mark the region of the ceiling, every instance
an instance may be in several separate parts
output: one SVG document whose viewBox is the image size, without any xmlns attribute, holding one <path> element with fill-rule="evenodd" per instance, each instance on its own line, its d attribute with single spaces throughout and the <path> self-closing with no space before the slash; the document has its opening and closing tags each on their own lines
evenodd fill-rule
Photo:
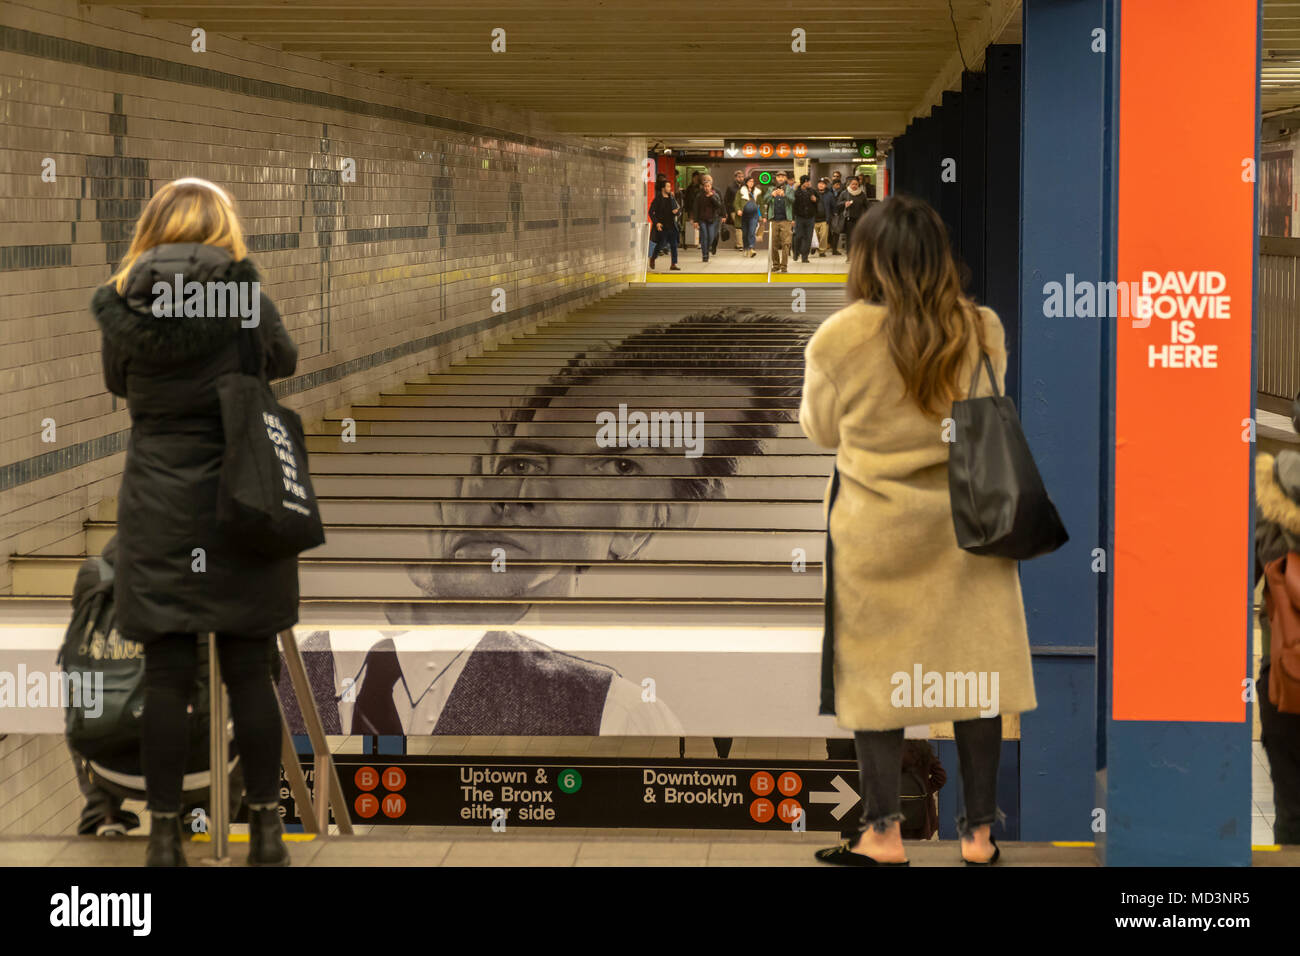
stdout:
<svg viewBox="0 0 1300 956">
<path fill-rule="evenodd" d="M 1261 81 L 1261 111 L 1266 112 L 1293 107 L 1300 107 L 1300 3 L 1295 0 L 1264 0 Z"/>
<path fill-rule="evenodd" d="M 538 112 L 559 129 L 588 135 L 707 136 L 886 136 L 900 132 L 913 114 L 929 110 L 944 88 L 956 87 L 962 66 L 957 37 L 968 65 L 976 68 L 989 41 L 1018 42 L 1020 0 L 747 0 L 740 4 L 709 0 L 500 0 L 479 5 L 456 0 L 163 0 L 143 3 L 89 0 L 89 5 L 108 5 L 368 71 L 387 74 Z M 806 30 L 806 53 L 792 53 L 792 30 Z M 506 53 L 491 52 L 493 29 L 505 29 Z"/>
</svg>

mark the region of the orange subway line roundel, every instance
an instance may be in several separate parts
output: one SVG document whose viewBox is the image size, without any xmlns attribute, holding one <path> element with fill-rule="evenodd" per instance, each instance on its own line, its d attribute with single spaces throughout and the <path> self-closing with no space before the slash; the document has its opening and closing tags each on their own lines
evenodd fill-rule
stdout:
<svg viewBox="0 0 1300 956">
<path fill-rule="evenodd" d="M 1252 444 L 1251 339 L 1257 16 L 1256 3 L 1215 0 L 1130 0 L 1121 4 L 1117 253 L 1120 288 L 1116 313 L 1115 458 L 1113 589 L 1113 718 L 1124 720 L 1239 722 L 1247 718 L 1242 695 L 1248 647 L 1250 469 Z"/>
</svg>

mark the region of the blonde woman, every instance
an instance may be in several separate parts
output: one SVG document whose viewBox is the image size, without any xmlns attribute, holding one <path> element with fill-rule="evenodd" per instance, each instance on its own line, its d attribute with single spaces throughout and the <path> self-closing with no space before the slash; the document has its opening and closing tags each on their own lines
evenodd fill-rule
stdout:
<svg viewBox="0 0 1300 956">
<path fill-rule="evenodd" d="M 179 811 L 188 737 L 188 707 L 195 683 L 197 635 L 216 631 L 222 676 L 227 687 L 250 811 L 250 865 L 288 865 L 278 810 L 281 724 L 271 678 L 276 633 L 297 622 L 297 564 L 294 558 L 265 560 L 222 536 L 214 522 L 224 442 L 216 380 L 240 368 L 240 336 L 255 337 L 268 379 L 291 375 L 297 352 L 250 262 L 233 201 L 224 190 L 204 180 L 183 179 L 161 186 L 141 214 L 129 249 L 114 276 L 93 296 L 92 311 L 101 329 L 103 369 L 108 390 L 126 399 L 132 426 L 118 502 L 118 551 L 115 597 L 120 632 L 146 645 L 141 761 L 152 820 L 146 865 L 185 866 Z"/>
<path fill-rule="evenodd" d="M 857 866 L 906 865 L 899 800 L 904 727 L 953 720 L 963 782 L 965 810 L 958 820 L 962 857 L 968 864 L 993 864 L 1000 854 L 990 829 L 1002 816 L 996 805 L 996 781 L 1002 737 L 1002 714 L 1027 712 L 1036 706 L 1025 617 L 1015 561 L 966 553 L 956 543 L 948 487 L 948 440 L 963 440 L 944 428 L 954 400 L 964 399 L 981 352 L 988 353 L 1000 390 L 1008 359 L 998 316 L 964 298 L 941 217 L 919 199 L 898 196 L 870 207 L 852 239 L 847 290 L 854 303 L 829 318 L 808 342 L 800 424 L 817 445 L 837 449 L 836 472 L 827 496 L 826 617 L 821 712 L 834 714 L 840 726 L 855 732 L 864 806 L 856 837 L 816 855 L 823 862 Z M 986 375 L 977 395 L 991 394 Z"/>
</svg>

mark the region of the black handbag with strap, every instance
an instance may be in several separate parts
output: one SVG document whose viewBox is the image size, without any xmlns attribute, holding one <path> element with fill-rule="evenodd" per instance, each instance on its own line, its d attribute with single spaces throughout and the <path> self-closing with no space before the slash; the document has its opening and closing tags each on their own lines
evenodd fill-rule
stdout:
<svg viewBox="0 0 1300 956">
<path fill-rule="evenodd" d="M 279 405 L 263 373 L 263 354 L 257 330 L 237 331 L 241 371 L 224 375 L 217 382 L 225 444 L 217 503 L 217 526 L 234 542 L 267 558 L 291 557 L 325 542 L 325 535 L 308 469 L 308 460 L 301 420 L 296 413 Z"/>
<path fill-rule="evenodd" d="M 1055 551 L 1068 541 L 1068 534 L 1046 490 L 1027 443 L 1012 400 L 1000 394 L 987 353 L 982 353 L 973 373 L 968 396 L 976 395 L 981 369 L 987 373 L 994 394 L 983 398 L 970 397 L 953 403 L 952 415 L 955 431 L 949 454 L 949 488 L 957 543 L 963 549 L 979 555 L 1025 560 Z"/>
</svg>

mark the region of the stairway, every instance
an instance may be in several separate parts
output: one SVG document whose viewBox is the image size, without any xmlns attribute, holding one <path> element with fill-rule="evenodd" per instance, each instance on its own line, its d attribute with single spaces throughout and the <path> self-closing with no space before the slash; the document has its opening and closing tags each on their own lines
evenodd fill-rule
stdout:
<svg viewBox="0 0 1300 956">
<path fill-rule="evenodd" d="M 819 323 L 844 302 L 840 287 L 741 286 L 729 287 L 639 286 L 541 326 L 439 372 L 431 372 L 320 423 L 306 439 L 328 541 L 300 558 L 302 628 L 424 628 L 431 646 L 462 631 L 526 631 L 552 646 L 598 655 L 591 640 L 574 642 L 574 633 L 600 634 L 600 644 L 627 666 L 628 654 L 655 653 L 659 672 L 690 673 L 690 666 L 662 667 L 666 646 L 720 658 L 704 670 L 714 673 L 728 653 L 768 640 L 767 670 L 791 649 L 779 634 L 799 631 L 804 659 L 820 635 L 824 526 L 821 501 L 834 455 L 809 443 L 797 426 L 804 344 Z M 14 557 L 14 595 L 68 596 L 82 555 Z M 660 425 L 660 447 L 613 447 L 620 415 L 634 439 L 638 412 Z M 97 554 L 115 530 L 111 514 L 86 523 L 86 549 Z M 345 668 L 360 667 L 375 638 L 359 639 Z M 795 298 L 803 296 L 807 311 L 792 312 Z M 703 439 L 685 425 L 703 422 Z"/>
</svg>

